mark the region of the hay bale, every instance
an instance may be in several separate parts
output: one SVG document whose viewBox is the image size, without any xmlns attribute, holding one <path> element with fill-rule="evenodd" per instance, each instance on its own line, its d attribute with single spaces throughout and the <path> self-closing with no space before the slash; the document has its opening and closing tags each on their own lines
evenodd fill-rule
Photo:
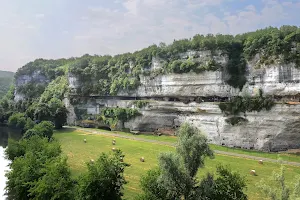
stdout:
<svg viewBox="0 0 300 200">
<path fill-rule="evenodd" d="M 250 173 L 251 175 L 256 176 L 256 171 L 255 170 L 251 170 Z"/>
<path fill-rule="evenodd" d="M 263 164 L 263 160 L 259 160 L 259 164 Z"/>
<path fill-rule="evenodd" d="M 84 140 L 83 140 L 85 144 L 87 141 L 85 138 Z"/>
<path fill-rule="evenodd" d="M 141 162 L 145 162 L 145 161 L 144 157 L 141 157 L 140 160 Z"/>
</svg>

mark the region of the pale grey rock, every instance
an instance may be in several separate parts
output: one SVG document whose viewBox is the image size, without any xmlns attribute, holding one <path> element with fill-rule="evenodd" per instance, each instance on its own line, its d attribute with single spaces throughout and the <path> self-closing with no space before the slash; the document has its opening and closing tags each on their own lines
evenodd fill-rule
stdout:
<svg viewBox="0 0 300 200">
<path fill-rule="evenodd" d="M 25 96 L 26 95 L 17 92 L 17 88 L 23 85 L 27 84 L 31 82 L 38 83 L 49 83 L 49 80 L 43 75 L 42 75 L 40 71 L 35 71 L 30 75 L 22 75 L 18 77 L 17 78 L 15 81 L 15 86 L 16 88 L 14 93 L 15 96 L 14 101 L 17 101 L 24 100 Z"/>
</svg>

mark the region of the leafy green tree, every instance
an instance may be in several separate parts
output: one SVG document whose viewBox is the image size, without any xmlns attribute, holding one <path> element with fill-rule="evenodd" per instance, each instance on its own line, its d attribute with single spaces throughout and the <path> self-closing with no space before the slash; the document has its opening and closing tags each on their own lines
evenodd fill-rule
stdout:
<svg viewBox="0 0 300 200">
<path fill-rule="evenodd" d="M 11 127 L 21 129 L 21 130 L 24 129 L 24 128 L 26 124 L 26 118 L 24 113 L 15 113 L 9 117 L 8 124 Z"/>
<path fill-rule="evenodd" d="M 33 151 L 31 152 L 47 154 L 47 156 L 54 157 L 56 157 L 60 155 L 61 151 L 59 143 L 55 141 L 48 142 L 48 139 L 43 137 L 37 136 L 31 136 L 33 137 L 22 139 L 18 141 L 17 141 L 10 139 L 8 141 L 8 145 L 5 151 L 5 155 L 9 160 L 13 161 L 15 158 L 24 156 L 26 152 Z"/>
<path fill-rule="evenodd" d="M 51 159 L 46 161 L 45 165 L 41 171 L 44 175 L 36 181 L 32 183 L 31 187 L 28 194 L 36 199 L 51 200 L 71 200 L 75 198 L 74 191 L 75 186 L 74 182 L 71 177 L 70 169 L 67 163 L 67 159 L 58 157 L 57 159 L 53 160 Z"/>
<path fill-rule="evenodd" d="M 246 185 L 245 179 L 239 173 L 235 172 L 230 172 L 232 171 L 228 168 L 221 165 L 220 164 L 217 168 L 217 176 L 216 180 L 214 180 L 213 194 L 211 200 L 237 200 L 235 199 L 243 200 L 247 200 L 247 196 L 244 192 Z"/>
<path fill-rule="evenodd" d="M 209 146 L 207 142 L 207 138 L 199 132 L 199 130 L 186 123 L 179 128 L 178 134 L 178 142 L 176 148 L 176 153 L 163 153 L 158 157 L 159 161 L 160 175 L 157 181 L 163 187 L 162 194 L 165 191 L 169 191 L 165 197 L 167 199 L 196 199 L 195 193 L 196 183 L 197 185 L 196 176 L 199 168 L 204 166 L 204 161 L 206 157 L 213 157 L 213 153 Z M 162 198 L 151 192 L 154 191 L 150 188 L 144 187 L 145 194 L 155 197 L 158 199 Z M 147 185 L 151 186 L 151 184 L 143 184 Z"/>
<path fill-rule="evenodd" d="M 52 137 L 53 133 L 54 126 L 52 122 L 48 121 L 42 121 L 42 122 L 34 126 L 33 129 L 35 131 L 39 133 L 37 134 L 44 136 L 42 137 L 46 137 L 50 139 Z"/>
<path fill-rule="evenodd" d="M 24 131 L 26 131 L 33 128 L 35 124 L 31 118 L 27 118 L 26 121 L 26 123 L 24 127 Z"/>
<path fill-rule="evenodd" d="M 57 159 L 61 153 L 60 145 L 54 141 L 50 142 L 45 138 L 41 138 L 37 136 L 34 136 L 29 139 L 23 139 L 17 142 L 11 143 L 10 142 L 6 151 L 6 156 L 12 160 L 10 167 L 11 170 L 6 173 L 6 176 L 8 180 L 6 186 L 6 192 L 8 196 L 8 199 L 18 199 L 22 200 L 33 199 L 41 199 L 36 196 L 36 192 L 37 190 L 45 192 L 46 194 L 42 193 L 38 195 L 46 196 L 48 194 L 59 194 L 58 191 L 69 190 L 68 184 L 65 185 L 61 184 L 59 190 L 55 185 L 51 185 L 55 182 L 59 184 L 61 180 L 61 175 L 67 177 L 68 174 L 62 173 L 65 171 L 59 171 L 61 168 L 57 168 L 58 171 L 56 171 L 59 176 L 55 176 L 50 182 L 45 183 L 42 177 L 46 175 L 50 176 L 53 171 L 44 166 L 51 163 L 53 166 L 57 165 Z M 47 191 L 43 188 L 52 188 L 51 193 L 47 193 Z M 50 195 L 48 198 L 49 199 L 53 198 Z M 49 186 L 43 184 L 51 184 Z M 14 145 L 15 146 L 11 147 L 12 143 Z M 68 182 L 68 179 L 64 180 Z"/>
<path fill-rule="evenodd" d="M 129 165 L 121 161 L 120 162 L 120 158 L 124 156 L 120 150 L 118 150 L 111 155 L 101 154 L 99 158 L 93 163 L 87 163 L 88 168 L 88 172 L 81 176 L 78 181 L 79 186 L 78 187 L 78 199 L 85 200 L 96 200 L 100 199 L 107 200 L 120 200 L 123 195 L 123 186 L 126 182 L 124 176 L 124 169 Z"/>
<path fill-rule="evenodd" d="M 42 133 L 41 133 L 34 129 L 30 129 L 26 131 L 23 136 L 24 139 L 28 139 L 34 136 L 37 136 L 42 137 Z"/>
<path fill-rule="evenodd" d="M 299 200 L 300 198 L 300 176 L 297 177 L 294 184 L 294 187 L 289 187 L 285 179 L 285 169 L 283 164 L 278 172 L 274 171 L 273 172 L 272 176 L 267 180 L 262 179 L 257 185 L 257 186 L 266 196 L 272 200 Z"/>
<path fill-rule="evenodd" d="M 36 120 L 43 121 L 50 121 L 52 120 L 51 111 L 48 105 L 49 104 L 43 103 L 39 103 L 36 108 L 34 115 Z"/>
<path fill-rule="evenodd" d="M 155 168 L 150 170 L 149 170 L 145 176 L 142 176 L 140 181 L 141 187 L 144 192 L 145 193 L 141 195 L 136 199 L 143 200 L 171 200 L 174 198 L 168 197 L 168 191 L 158 180 L 161 174 L 161 172 L 159 168 Z"/>
<path fill-rule="evenodd" d="M 5 151 L 6 158 L 12 161 L 16 158 L 24 155 L 25 153 L 26 148 L 24 142 L 23 144 L 23 140 L 17 141 L 9 138 L 8 141 L 8 145 Z"/>
</svg>

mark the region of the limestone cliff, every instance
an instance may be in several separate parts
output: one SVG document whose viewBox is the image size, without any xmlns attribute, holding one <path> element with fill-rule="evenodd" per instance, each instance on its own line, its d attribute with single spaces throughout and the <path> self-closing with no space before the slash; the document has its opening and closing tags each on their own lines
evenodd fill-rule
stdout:
<svg viewBox="0 0 300 200">
<path fill-rule="evenodd" d="M 216 98 L 229 97 L 247 94 L 254 95 L 261 88 L 266 95 L 278 96 L 290 99 L 297 97 L 291 101 L 299 101 L 300 85 L 300 70 L 296 68 L 294 64 L 275 64 L 256 70 L 254 64 L 255 60 L 247 63 L 247 81 L 242 90 L 232 87 L 225 83 L 223 71 L 209 71 L 198 74 L 193 73 L 183 74 L 175 74 L 159 75 L 155 77 L 141 77 L 141 84 L 137 90 L 129 92 L 121 92 L 117 95 L 113 97 L 103 97 L 95 95 L 92 99 L 88 97 L 83 99 L 87 100 L 74 106 L 78 109 L 86 109 L 88 114 L 98 114 L 102 107 L 125 107 L 129 108 L 134 107 L 133 102 L 137 99 L 149 99 L 148 105 L 141 110 L 142 115 L 130 121 L 125 123 L 125 127 L 133 131 L 152 132 L 164 128 L 176 129 L 181 123 L 186 122 L 192 123 L 203 131 L 208 137 L 211 143 L 235 147 L 275 151 L 282 150 L 289 148 L 300 148 L 300 105 L 296 105 L 276 104 L 271 111 L 266 111 L 246 113 L 247 122 L 232 126 L 226 122 L 226 118 L 219 108 Z M 76 80 L 73 76 L 69 77 L 70 87 L 76 87 Z M 152 68 L 160 68 L 161 60 L 154 60 Z M 226 58 L 219 57 L 218 59 L 226 63 Z M 73 123 L 75 119 L 70 118 L 68 122 Z"/>
</svg>

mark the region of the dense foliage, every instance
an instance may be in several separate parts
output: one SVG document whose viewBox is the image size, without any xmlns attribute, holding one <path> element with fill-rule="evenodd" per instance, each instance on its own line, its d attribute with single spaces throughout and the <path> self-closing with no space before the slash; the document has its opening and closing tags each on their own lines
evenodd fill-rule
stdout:
<svg viewBox="0 0 300 200">
<path fill-rule="evenodd" d="M 246 119 L 241 117 L 239 113 L 244 113 L 245 117 L 246 116 L 246 112 L 251 112 L 255 111 L 259 112 L 263 110 L 270 110 L 274 105 L 274 101 L 272 97 L 267 97 L 263 96 L 263 91 L 259 89 L 259 94 L 254 97 L 246 96 L 238 96 L 231 98 L 229 102 L 223 102 L 219 104 L 219 107 L 224 114 L 231 117 L 226 120 L 230 124 L 234 125 L 240 122 L 244 122 L 247 121 Z"/>
<path fill-rule="evenodd" d="M 8 125 L 13 128 L 17 128 L 23 131 L 24 132 L 34 127 L 34 122 L 30 119 L 32 118 L 26 117 L 24 113 L 14 113 L 9 117 L 8 121 Z"/>
<path fill-rule="evenodd" d="M 243 177 L 236 173 L 231 172 L 228 168 L 220 166 L 217 169 L 218 176 L 215 180 L 212 175 L 208 174 L 202 181 L 197 180 L 196 176 L 199 169 L 204 166 L 205 157 L 212 157 L 213 153 L 209 147 L 205 136 L 199 133 L 199 130 L 187 124 L 183 124 L 178 131 L 178 142 L 175 153 L 161 153 L 159 157 L 159 168 L 151 170 L 141 180 L 141 184 L 144 194 L 139 197 L 139 199 L 148 200 L 172 200 L 179 200 L 183 199 L 194 200 L 198 199 L 203 200 L 217 200 L 221 199 L 232 200 L 238 199 L 245 200 L 248 198 L 243 191 L 246 185 Z"/>
<path fill-rule="evenodd" d="M 133 103 L 136 107 L 141 109 L 142 108 L 146 107 L 149 103 L 149 101 L 147 100 L 135 100 Z"/>
<path fill-rule="evenodd" d="M 253 32 L 244 34 L 238 37 L 243 38 L 244 44 L 244 55 L 248 60 L 254 58 L 255 54 L 260 54 L 261 57 L 257 66 L 258 68 L 262 64 L 271 64 L 277 61 L 282 63 L 286 63 L 291 62 L 296 63 L 296 67 L 300 67 L 300 28 L 295 26 L 284 26 L 277 28 L 271 27 Z"/>
<path fill-rule="evenodd" d="M 127 163 L 120 161 L 125 157 L 119 149 L 112 154 L 108 155 L 109 154 L 101 154 L 99 158 L 94 162 L 87 164 L 88 168 L 88 172 L 82 175 L 79 180 L 78 185 L 79 183 L 78 190 L 78 199 L 83 200 L 96 200 L 100 199 L 107 200 L 120 200 L 123 195 L 123 186 L 126 182 L 124 175 L 125 168 L 129 166 Z"/>
<path fill-rule="evenodd" d="M 102 122 L 103 122 L 108 125 L 112 128 L 116 127 L 118 122 L 124 123 L 124 122 L 128 121 L 133 118 L 139 115 L 141 115 L 140 114 L 137 109 L 127 108 L 120 108 L 106 107 L 108 108 L 104 108 L 101 110 L 101 114 L 97 117 L 97 121 Z"/>
<path fill-rule="evenodd" d="M 42 121 L 41 123 L 34 125 L 35 126 L 31 129 L 27 130 L 23 136 L 23 138 L 29 139 L 31 137 L 36 135 L 41 137 L 45 137 L 49 139 L 51 139 L 53 134 L 54 124 L 53 126 L 52 122 L 46 121 Z"/>
<path fill-rule="evenodd" d="M 8 91 L 9 90 L 11 85 L 13 84 L 13 80 L 14 74 L 13 72 L 0 71 L 0 99 L 5 96 L 5 95 Z"/>
</svg>

